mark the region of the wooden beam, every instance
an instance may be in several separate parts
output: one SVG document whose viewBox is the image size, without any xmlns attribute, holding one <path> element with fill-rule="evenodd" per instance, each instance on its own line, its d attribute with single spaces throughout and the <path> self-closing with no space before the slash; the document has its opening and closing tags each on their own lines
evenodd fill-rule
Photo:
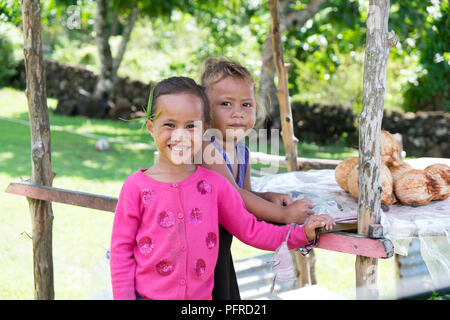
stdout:
<svg viewBox="0 0 450 320">
<path fill-rule="evenodd" d="M 28 198 L 43 200 L 62 203 L 78 206 L 110 212 L 115 212 L 115 208 L 117 203 L 117 198 L 87 193 L 39 185 L 26 182 L 11 182 L 8 186 L 5 192 L 24 196 Z"/>
<path fill-rule="evenodd" d="M 317 159 L 309 158 L 297 157 L 297 166 L 299 171 L 306 171 L 312 169 L 335 169 L 342 160 L 322 159 Z M 286 157 L 277 155 L 273 155 L 260 152 L 250 152 L 250 159 L 251 163 L 271 165 L 275 165 L 281 167 L 288 168 Z"/>
<path fill-rule="evenodd" d="M 315 247 L 323 249 L 340 252 L 371 258 L 382 258 L 384 259 L 392 257 L 394 252 L 394 248 L 392 242 L 388 239 L 371 239 L 361 235 L 343 232 L 331 232 L 327 233 L 321 233 L 319 239 L 318 245 Z"/>
<path fill-rule="evenodd" d="M 357 222 L 352 222 L 354 223 L 336 223 L 332 230 L 327 230 L 323 227 L 316 229 L 318 233 L 333 233 L 341 231 L 348 231 L 346 232 L 355 231 L 356 233 L 357 229 Z"/>
<path fill-rule="evenodd" d="M 395 35 L 388 32 L 388 25 L 390 0 L 370 0 L 366 27 L 366 39 L 364 65 L 362 110 L 358 119 L 359 123 L 359 162 L 358 185 L 359 194 L 358 201 L 358 234 L 368 237 L 370 224 L 380 224 L 381 190 L 380 178 L 381 162 L 381 142 L 380 135 L 384 105 L 386 85 L 386 72 L 390 49 L 395 43 Z M 357 299 L 378 299 L 377 278 L 377 260 L 366 255 L 358 255 L 355 263 L 356 275 Z M 377 229 L 372 229 L 376 236 Z"/>
<path fill-rule="evenodd" d="M 276 94 L 277 95 L 280 109 L 280 118 L 282 133 L 282 138 L 285 149 L 286 157 L 286 162 L 288 171 L 297 171 L 299 167 L 297 160 L 297 146 L 298 140 L 294 135 L 292 110 L 291 109 L 288 84 L 288 66 L 284 61 L 283 53 L 279 7 L 279 0 L 268 0 L 268 6 L 271 17 L 271 28 L 273 55 L 274 64 L 277 72 L 278 80 L 278 86 Z M 315 257 L 312 249 L 306 257 L 302 255 L 296 250 L 294 250 L 294 257 L 298 273 L 298 286 L 301 287 L 307 284 L 312 285 L 317 283 L 315 275 Z"/>
<path fill-rule="evenodd" d="M 26 94 L 30 126 L 31 154 L 31 181 L 38 184 L 51 186 L 54 176 L 51 165 L 51 157 L 50 126 L 47 103 L 45 66 L 43 60 L 41 32 L 41 5 L 39 0 L 21 0 L 24 43 L 23 50 L 26 75 Z M 53 271 L 52 238 L 53 214 L 50 202 L 33 199 L 28 199 L 31 217 L 33 254 L 34 292 L 35 300 L 54 300 L 54 280 Z"/>
</svg>

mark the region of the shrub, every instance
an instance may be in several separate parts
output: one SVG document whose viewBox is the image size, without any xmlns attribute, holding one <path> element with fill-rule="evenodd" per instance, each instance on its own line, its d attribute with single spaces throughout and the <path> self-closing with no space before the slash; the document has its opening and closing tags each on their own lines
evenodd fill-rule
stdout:
<svg viewBox="0 0 450 320">
<path fill-rule="evenodd" d="M 16 66 L 17 68 L 18 61 L 15 56 L 15 49 L 13 43 L 6 32 L 4 32 L 4 28 L 0 28 L 0 64 L 1 68 L 0 69 L 0 87 L 10 85 L 11 80 L 17 73 Z"/>
</svg>

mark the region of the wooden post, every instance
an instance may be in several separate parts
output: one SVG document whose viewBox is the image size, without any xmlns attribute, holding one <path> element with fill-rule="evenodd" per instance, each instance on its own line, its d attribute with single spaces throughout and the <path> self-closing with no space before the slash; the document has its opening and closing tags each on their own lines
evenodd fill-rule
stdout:
<svg viewBox="0 0 450 320">
<path fill-rule="evenodd" d="M 280 107 L 280 117 L 283 143 L 285 148 L 286 160 L 288 171 L 297 171 L 299 167 L 297 161 L 297 146 L 298 140 L 294 134 L 292 113 L 290 103 L 288 85 L 288 66 L 284 63 L 283 52 L 281 37 L 281 32 L 278 0 L 269 0 L 268 5 L 271 16 L 271 29 L 272 43 L 274 62 L 278 77 L 278 84 L 277 95 Z M 300 254 L 297 249 L 293 251 L 298 274 L 298 286 L 311 285 L 316 284 L 315 269 L 315 259 L 313 250 L 306 257 Z"/>
<path fill-rule="evenodd" d="M 32 171 L 31 182 L 40 185 L 51 186 L 54 175 L 51 169 L 50 128 L 47 104 L 45 70 L 43 62 L 41 36 L 41 23 L 40 19 L 41 7 L 39 0 L 22 0 L 22 7 L 24 42 L 24 53 L 26 76 L 26 95 L 28 104 L 31 139 L 31 159 Z M 44 300 L 54 299 L 52 249 L 52 228 L 53 216 L 51 202 L 28 198 L 32 223 L 33 260 L 35 295 L 35 299 Z"/>
<path fill-rule="evenodd" d="M 388 25 L 390 0 L 370 0 L 367 24 L 363 82 L 363 102 L 362 111 L 359 118 L 359 168 L 358 183 L 359 187 L 358 210 L 358 234 L 368 236 L 370 224 L 380 224 L 381 191 L 382 192 L 380 181 L 381 155 L 380 135 L 384 104 L 387 65 L 390 49 L 397 42 L 394 33 L 388 33 Z M 357 255 L 356 260 L 356 273 L 357 299 L 378 299 L 378 292 L 376 284 L 377 278 L 377 259 Z"/>
</svg>

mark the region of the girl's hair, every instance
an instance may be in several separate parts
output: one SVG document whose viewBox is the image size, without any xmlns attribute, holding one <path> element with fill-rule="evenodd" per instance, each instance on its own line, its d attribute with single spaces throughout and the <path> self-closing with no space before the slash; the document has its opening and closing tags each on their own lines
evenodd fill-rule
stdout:
<svg viewBox="0 0 450 320">
<path fill-rule="evenodd" d="M 257 123 L 263 121 L 267 114 L 265 107 L 260 100 L 256 92 L 255 82 L 251 74 L 246 67 L 237 62 L 223 58 L 211 58 L 213 57 L 205 59 L 201 66 L 200 73 L 201 85 L 207 90 L 216 83 L 229 76 L 230 77 L 244 80 L 252 87 L 258 107 L 257 110 L 257 116 L 259 119 Z"/>
<path fill-rule="evenodd" d="M 154 115 L 157 103 L 158 98 L 164 95 L 186 93 L 195 95 L 200 98 L 203 104 L 203 114 L 205 122 L 208 123 L 210 122 L 209 104 L 206 96 L 204 87 L 197 84 L 193 79 L 186 77 L 172 77 L 163 80 L 158 83 L 151 92 L 149 99 L 151 99 L 151 104 L 149 107 L 151 110 L 151 114 Z"/>
</svg>

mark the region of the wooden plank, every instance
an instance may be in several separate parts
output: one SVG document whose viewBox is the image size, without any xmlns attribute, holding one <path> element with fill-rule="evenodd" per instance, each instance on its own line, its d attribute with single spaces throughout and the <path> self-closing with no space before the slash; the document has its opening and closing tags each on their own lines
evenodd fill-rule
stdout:
<svg viewBox="0 0 450 320">
<path fill-rule="evenodd" d="M 368 237 L 376 239 L 383 238 L 383 226 L 380 224 L 370 224 L 368 230 Z"/>
<path fill-rule="evenodd" d="M 317 232 L 322 233 L 331 233 L 343 231 L 348 231 L 346 232 L 353 231 L 357 231 L 357 223 L 355 222 L 353 223 L 336 223 L 332 230 L 327 230 L 323 227 L 317 229 Z"/>
<path fill-rule="evenodd" d="M 115 212 L 115 208 L 117 203 L 117 198 L 69 190 L 33 184 L 25 182 L 11 182 L 5 192 L 25 196 L 30 198 L 62 203 L 89 208 L 94 209 L 111 212 Z"/>
<path fill-rule="evenodd" d="M 336 232 L 332 233 L 321 233 L 317 247 L 323 249 L 367 257 L 374 258 L 389 258 L 393 256 L 393 248 L 392 242 L 388 239 L 371 239 L 361 235 L 342 232 Z"/>
<path fill-rule="evenodd" d="M 25 93 L 27 100 L 29 121 L 30 125 L 31 179 L 34 183 L 51 186 L 54 176 L 51 164 L 51 145 L 50 122 L 48 113 L 46 83 L 46 72 L 43 57 L 41 30 L 41 5 L 39 0 L 21 0 L 22 9 L 23 35 L 24 40 L 23 47 L 26 87 Z M 54 275 L 52 245 L 53 217 L 51 202 L 31 199 L 28 202 L 30 211 L 32 234 L 32 242 L 34 285 L 34 296 L 36 300 L 54 300 Z"/>
<path fill-rule="evenodd" d="M 279 0 L 269 0 L 267 4 L 270 12 L 271 20 L 272 50 L 273 48 L 273 60 L 278 77 L 278 88 L 276 92 L 279 104 L 280 112 L 280 118 L 282 133 L 282 140 L 285 148 L 286 158 L 285 157 L 288 171 L 297 171 L 299 168 L 297 160 L 298 152 L 297 144 L 298 140 L 294 134 L 293 120 L 289 94 L 288 81 L 288 65 L 284 63 L 279 6 Z M 298 277 L 298 286 L 301 287 L 305 285 L 312 285 L 317 283 L 315 275 L 315 271 L 314 267 L 315 263 L 314 253 L 312 250 L 307 257 L 302 255 L 297 251 L 294 251 L 296 267 L 299 272 Z"/>
<path fill-rule="evenodd" d="M 312 169 L 334 169 L 342 160 L 318 159 L 297 157 L 298 171 L 304 171 Z M 287 168 L 287 162 L 285 157 L 283 156 L 268 154 L 260 152 L 250 152 L 250 160 L 252 164 L 256 164 L 275 165 L 280 167 Z"/>
</svg>

